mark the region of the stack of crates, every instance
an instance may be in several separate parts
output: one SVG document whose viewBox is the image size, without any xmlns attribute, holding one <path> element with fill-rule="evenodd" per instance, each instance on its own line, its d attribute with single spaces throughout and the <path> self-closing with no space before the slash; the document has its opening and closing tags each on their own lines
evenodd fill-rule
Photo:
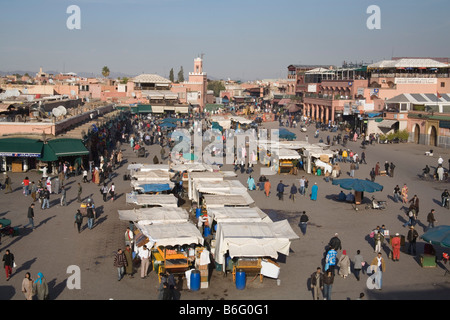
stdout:
<svg viewBox="0 0 450 320">
<path fill-rule="evenodd" d="M 201 265 L 199 266 L 200 276 L 200 288 L 205 289 L 209 287 L 209 281 L 208 283 L 209 276 L 208 265 Z"/>
</svg>

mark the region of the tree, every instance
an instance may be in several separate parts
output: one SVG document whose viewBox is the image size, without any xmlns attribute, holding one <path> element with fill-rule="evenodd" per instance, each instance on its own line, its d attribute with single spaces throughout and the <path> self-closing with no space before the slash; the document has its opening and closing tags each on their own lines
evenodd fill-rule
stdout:
<svg viewBox="0 0 450 320">
<path fill-rule="evenodd" d="M 207 87 L 208 90 L 212 90 L 214 91 L 214 95 L 215 97 L 219 97 L 221 91 L 226 89 L 222 81 L 209 81 Z"/>
<path fill-rule="evenodd" d="M 109 76 L 110 72 L 109 68 L 106 66 L 104 66 L 102 70 L 102 74 L 105 78 Z"/>
<path fill-rule="evenodd" d="M 127 84 L 129 79 L 128 77 L 123 77 L 120 83 L 123 84 Z"/>
<path fill-rule="evenodd" d="M 183 68 L 181 65 L 180 71 L 178 73 L 178 82 L 184 82 L 184 73 Z"/>
<path fill-rule="evenodd" d="M 171 68 L 169 76 L 169 80 L 172 82 L 174 82 L 174 72 L 173 68 Z"/>
</svg>

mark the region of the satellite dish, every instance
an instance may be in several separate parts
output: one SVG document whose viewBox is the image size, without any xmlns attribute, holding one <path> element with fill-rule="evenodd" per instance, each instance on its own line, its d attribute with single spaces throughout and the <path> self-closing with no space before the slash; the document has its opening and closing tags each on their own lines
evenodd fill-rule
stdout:
<svg viewBox="0 0 450 320">
<path fill-rule="evenodd" d="M 67 113 L 67 111 L 65 107 L 63 106 L 58 106 L 60 107 L 55 108 L 59 110 L 61 115 L 66 115 Z"/>
<path fill-rule="evenodd" d="M 60 117 L 62 114 L 61 115 L 61 110 L 57 108 L 53 108 L 52 111 L 52 115 L 56 117 Z"/>
</svg>

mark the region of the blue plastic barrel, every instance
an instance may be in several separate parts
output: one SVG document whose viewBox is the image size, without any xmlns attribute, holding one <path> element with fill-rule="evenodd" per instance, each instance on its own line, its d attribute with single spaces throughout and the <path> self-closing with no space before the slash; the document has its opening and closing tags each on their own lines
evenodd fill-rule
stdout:
<svg viewBox="0 0 450 320">
<path fill-rule="evenodd" d="M 197 208 L 196 211 L 196 218 L 198 219 L 200 217 L 201 213 L 201 208 Z"/>
<path fill-rule="evenodd" d="M 200 271 L 198 270 L 193 270 L 190 275 L 190 289 L 193 291 L 198 291 L 200 288 L 201 278 Z"/>
<path fill-rule="evenodd" d="M 246 281 L 246 275 L 244 271 L 237 271 L 236 274 L 236 287 L 238 290 L 242 290 L 245 289 Z"/>
</svg>

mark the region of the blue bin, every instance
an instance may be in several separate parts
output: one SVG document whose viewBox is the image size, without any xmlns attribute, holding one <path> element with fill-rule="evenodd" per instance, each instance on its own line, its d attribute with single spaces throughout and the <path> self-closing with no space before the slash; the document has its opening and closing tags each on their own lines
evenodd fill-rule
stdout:
<svg viewBox="0 0 450 320">
<path fill-rule="evenodd" d="M 204 230 L 204 237 L 206 237 L 210 235 L 211 234 L 211 230 L 210 227 L 205 227 Z"/>
<path fill-rule="evenodd" d="M 246 276 L 245 272 L 241 271 L 237 271 L 236 274 L 236 288 L 239 290 L 241 290 L 245 289 L 246 281 Z"/>
<path fill-rule="evenodd" d="M 196 211 L 196 218 L 198 219 L 201 215 L 201 208 L 197 208 Z"/>
<path fill-rule="evenodd" d="M 193 291 L 198 291 L 200 288 L 201 278 L 200 271 L 198 270 L 193 270 L 190 275 L 190 289 Z"/>
</svg>

